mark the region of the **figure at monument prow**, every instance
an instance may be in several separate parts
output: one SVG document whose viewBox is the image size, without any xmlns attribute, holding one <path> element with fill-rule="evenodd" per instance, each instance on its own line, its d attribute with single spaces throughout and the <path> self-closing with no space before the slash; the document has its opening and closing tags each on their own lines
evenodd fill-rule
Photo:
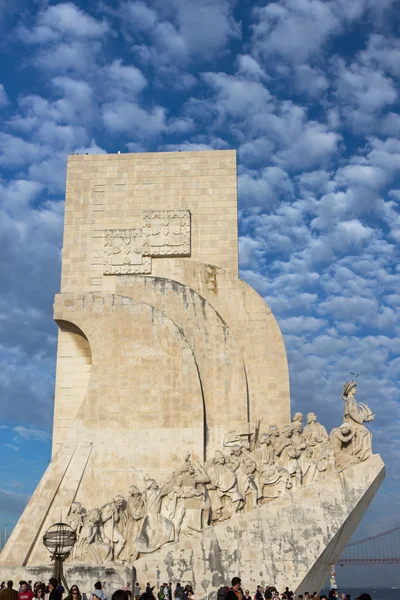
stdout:
<svg viewBox="0 0 400 600">
<path fill-rule="evenodd" d="M 364 424 L 373 421 L 375 416 L 366 404 L 358 403 L 355 399 L 357 385 L 356 381 L 349 381 L 344 384 L 342 398 L 344 401 L 344 421 L 349 423 L 354 432 L 353 445 L 353 452 L 359 461 L 363 461 L 372 455 L 372 433 L 366 428 Z"/>
</svg>

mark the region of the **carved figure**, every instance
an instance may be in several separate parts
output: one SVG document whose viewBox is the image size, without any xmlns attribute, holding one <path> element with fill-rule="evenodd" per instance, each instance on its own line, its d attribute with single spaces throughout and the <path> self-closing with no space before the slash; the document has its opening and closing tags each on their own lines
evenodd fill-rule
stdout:
<svg viewBox="0 0 400 600">
<path fill-rule="evenodd" d="M 287 449 L 287 469 L 292 480 L 292 487 L 295 481 L 296 487 L 302 485 L 302 470 L 300 464 L 298 460 L 301 455 L 300 451 L 293 446 L 289 446 Z"/>
<path fill-rule="evenodd" d="M 296 412 L 293 417 L 292 419 L 292 423 L 297 422 L 299 422 L 301 425 L 302 427 L 303 415 L 303 414 L 299 412 Z"/>
<path fill-rule="evenodd" d="M 101 536 L 101 511 L 97 508 L 90 511 L 86 518 L 77 541 L 75 557 L 79 562 L 89 563 L 98 565 L 102 564 L 106 564 L 112 561 L 113 555 L 113 550 L 112 546 L 104 541 Z"/>
<path fill-rule="evenodd" d="M 135 542 L 140 530 L 141 523 L 145 513 L 145 506 L 142 494 L 137 486 L 133 485 L 128 489 L 128 497 L 126 509 L 126 525 L 124 535 L 126 542 L 121 558 L 129 562 L 135 560 L 137 556 L 137 551 L 135 546 Z"/>
<path fill-rule="evenodd" d="M 184 465 L 179 474 L 175 479 L 172 494 L 169 495 L 171 499 L 169 505 L 170 517 L 173 521 L 175 526 L 175 540 L 179 539 L 180 535 L 188 536 L 197 531 L 201 531 L 209 521 L 211 506 L 205 484 L 209 483 L 210 479 L 204 468 L 198 462 L 194 467 L 190 460 L 190 453 L 186 457 Z"/>
<path fill-rule="evenodd" d="M 308 445 L 313 446 L 328 441 L 329 437 L 325 428 L 323 425 L 317 422 L 317 418 L 314 412 L 309 412 L 306 417 L 307 421 L 307 424 L 304 428 L 303 434 L 306 441 Z"/>
<path fill-rule="evenodd" d="M 210 477 L 210 484 L 208 484 L 209 495 L 211 501 L 212 517 L 212 521 L 225 520 L 230 517 L 231 513 L 227 500 L 229 499 L 236 513 L 243 507 L 244 499 L 238 488 L 238 484 L 236 475 L 227 462 L 222 452 L 216 451 L 213 458 L 206 465 L 207 472 Z"/>
<path fill-rule="evenodd" d="M 260 481 L 262 498 L 265 500 L 276 498 L 286 493 L 292 486 L 291 478 L 287 470 L 276 465 L 272 465 L 266 467 L 262 474 Z"/>
<path fill-rule="evenodd" d="M 236 473 L 239 491 L 246 502 L 246 496 L 251 495 L 253 499 L 253 507 L 257 504 L 260 498 L 260 493 L 256 480 L 255 482 L 256 463 L 251 456 L 247 448 L 244 448 L 238 445 L 234 445 L 231 450 L 231 455 L 229 459 L 228 466 Z"/>
<path fill-rule="evenodd" d="M 265 466 L 270 466 L 276 464 L 276 459 L 275 450 L 273 445 L 271 436 L 267 434 L 262 434 L 259 441 L 260 447 L 256 453 L 256 457 L 258 466 L 258 470 L 260 473 L 264 470 Z"/>
<path fill-rule="evenodd" d="M 287 458 L 288 460 L 287 452 L 288 448 L 292 445 L 292 438 L 293 434 L 292 425 L 288 424 L 282 428 L 282 432 L 279 441 L 279 443 L 275 449 L 275 454 L 280 460 L 280 464 L 283 468 L 287 468 Z"/>
<path fill-rule="evenodd" d="M 111 545 L 113 552 L 114 561 L 117 562 L 124 547 L 126 542 L 125 538 L 122 534 L 118 526 L 124 527 L 124 514 L 123 510 L 124 500 L 123 496 L 117 495 L 110 503 L 106 504 L 100 509 L 101 513 L 102 527 L 102 537 L 105 542 Z"/>
<path fill-rule="evenodd" d="M 154 479 L 148 478 L 146 475 L 144 479 L 146 485 L 146 489 L 143 493 L 145 500 L 146 514 L 143 521 L 140 532 L 136 540 L 136 548 L 138 552 L 149 553 L 155 551 L 164 544 L 175 540 L 175 528 L 173 522 L 160 513 L 163 498 L 168 494 L 171 489 L 171 483 L 160 489 Z"/>
<path fill-rule="evenodd" d="M 272 425 L 269 427 L 268 434 L 271 439 L 271 442 L 272 446 L 276 453 L 277 448 L 280 446 L 280 433 L 276 425 Z"/>
<path fill-rule="evenodd" d="M 297 420 L 292 422 L 291 428 L 292 432 L 291 441 L 292 445 L 299 451 L 303 450 L 307 447 L 307 443 L 303 435 L 303 430 L 301 421 Z"/>
<path fill-rule="evenodd" d="M 84 522 L 82 506 L 80 502 L 72 502 L 69 513 L 66 519 L 66 521 L 75 532 L 78 540 Z M 77 544 L 75 544 L 71 555 L 74 560 L 76 558 Z"/>
<path fill-rule="evenodd" d="M 359 403 L 355 400 L 356 388 L 356 381 L 345 382 L 342 397 L 344 404 L 344 420 L 350 424 L 354 432 L 353 450 L 359 461 L 363 461 L 372 455 L 372 433 L 364 426 L 364 422 L 369 422 L 374 419 L 374 415 L 367 405 Z"/>
<path fill-rule="evenodd" d="M 330 441 L 334 456 L 336 469 L 340 471 L 358 462 L 357 458 L 353 455 L 353 448 L 352 441 L 354 437 L 354 432 L 346 421 L 339 427 L 332 430 L 330 437 Z"/>
</svg>

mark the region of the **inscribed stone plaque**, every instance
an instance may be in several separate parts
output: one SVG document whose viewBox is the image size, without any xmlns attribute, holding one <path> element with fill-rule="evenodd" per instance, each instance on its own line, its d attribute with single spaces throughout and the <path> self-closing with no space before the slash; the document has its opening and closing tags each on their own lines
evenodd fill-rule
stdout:
<svg viewBox="0 0 400 600">
<path fill-rule="evenodd" d="M 104 275 L 133 274 L 146 274 L 151 273 L 151 257 L 143 257 L 142 250 L 142 229 L 117 229 L 113 230 L 109 229 L 104 232 Z"/>
<path fill-rule="evenodd" d="M 190 211 L 186 210 L 166 210 L 160 211 L 152 210 L 143 212 L 143 255 L 155 257 L 158 256 L 190 256 L 190 236 L 191 232 L 190 221 Z"/>
</svg>

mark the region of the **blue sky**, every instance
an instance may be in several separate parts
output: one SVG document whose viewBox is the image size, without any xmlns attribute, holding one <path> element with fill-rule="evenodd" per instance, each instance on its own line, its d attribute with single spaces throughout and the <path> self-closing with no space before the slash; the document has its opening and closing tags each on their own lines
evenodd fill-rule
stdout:
<svg viewBox="0 0 400 600">
<path fill-rule="evenodd" d="M 362 537 L 399 525 L 400 503 L 400 407 L 398 390 L 400 277 L 398 255 L 400 235 L 399 201 L 400 129 L 398 77 L 400 73 L 399 4 L 392 0 L 283 0 L 279 2 L 219 0 L 96 1 L 62 3 L 37 0 L 0 0 L 0 51 L 2 55 L 0 83 L 0 291 L 0 530 L 15 523 L 49 460 L 57 330 L 52 321 L 52 301 L 59 287 L 66 157 L 69 153 L 185 150 L 237 148 L 238 154 L 241 276 L 264 297 L 276 315 L 284 335 L 289 357 L 293 411 L 313 409 L 328 428 L 339 423 L 342 415 L 341 387 L 352 371 L 360 373 L 357 396 L 377 413 L 373 426 L 375 448 L 387 463 L 387 479 L 354 537 Z M 342 581 L 383 579 L 383 570 L 340 570 Z M 384 574 L 398 583 L 393 569 Z"/>
</svg>

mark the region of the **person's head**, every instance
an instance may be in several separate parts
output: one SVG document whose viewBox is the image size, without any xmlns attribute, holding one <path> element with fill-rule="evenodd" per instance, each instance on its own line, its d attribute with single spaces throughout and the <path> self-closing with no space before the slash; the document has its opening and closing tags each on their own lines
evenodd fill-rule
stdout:
<svg viewBox="0 0 400 600">
<path fill-rule="evenodd" d="M 99 581 L 98 581 L 94 584 L 94 588 L 97 590 L 102 590 L 102 583 Z"/>
<path fill-rule="evenodd" d="M 298 600 L 303 600 L 303 595 L 299 595 L 298 598 Z"/>
<path fill-rule="evenodd" d="M 36 589 L 36 598 L 43 598 L 44 596 L 43 592 L 43 588 L 39 586 Z"/>
<path fill-rule="evenodd" d="M 346 436 L 350 434 L 351 433 L 351 429 L 349 425 L 347 423 L 343 423 L 339 428 L 341 433 Z M 336 590 L 331 590 L 331 592 L 335 592 L 336 595 Z"/>
<path fill-rule="evenodd" d="M 21 591 L 24 592 L 26 592 L 28 586 L 26 581 L 21 581 L 23 582 L 20 582 Z"/>
<path fill-rule="evenodd" d="M 231 585 L 233 589 L 237 591 L 240 589 L 241 585 L 241 579 L 238 577 L 234 577 L 231 582 Z"/>
<path fill-rule="evenodd" d="M 351 600 L 351 598 L 350 594 L 346 594 L 346 600 Z"/>
<path fill-rule="evenodd" d="M 7 587 L 10 588 L 14 587 L 13 586 L 13 581 L 11 580 L 10 579 L 7 583 Z"/>
<path fill-rule="evenodd" d="M 139 587 L 139 583 L 137 581 L 135 585 L 135 586 Z"/>
<path fill-rule="evenodd" d="M 371 600 L 371 596 L 367 593 L 363 593 L 357 597 L 359 598 L 354 599 L 356 600 Z"/>
<path fill-rule="evenodd" d="M 124 503 L 124 498 L 120 495 L 116 495 L 113 500 L 115 505 L 118 509 L 121 509 Z"/>
<path fill-rule="evenodd" d="M 326 595 L 321 595 L 320 598 L 320 600 L 328 600 L 328 599 Z"/>
<path fill-rule="evenodd" d="M 112 596 L 112 600 L 129 600 L 129 597 L 126 591 L 124 590 L 119 589 L 114 592 Z"/>
<path fill-rule="evenodd" d="M 249 590 L 245 590 L 245 595 L 248 596 L 249 594 Z"/>
<path fill-rule="evenodd" d="M 57 588 L 58 584 L 58 583 L 57 579 L 53 577 L 49 579 L 49 583 L 48 586 L 50 591 Z"/>
<path fill-rule="evenodd" d="M 357 387 L 356 381 L 349 381 L 344 384 L 343 395 L 344 398 L 347 398 L 349 396 L 353 398 L 356 392 L 356 385 Z"/>
<path fill-rule="evenodd" d="M 237 456 L 237 457 L 241 456 L 242 452 L 240 445 L 235 444 L 234 446 L 233 444 L 231 451 L 231 455 Z"/>
<path fill-rule="evenodd" d="M 72 597 L 72 600 L 77 600 L 80 596 L 80 592 L 78 586 L 74 584 L 75 585 L 71 586 L 70 593 Z"/>
<path fill-rule="evenodd" d="M 274 437 L 279 437 L 279 431 L 276 425 L 271 425 L 269 428 L 269 435 L 270 435 Z"/>
</svg>

